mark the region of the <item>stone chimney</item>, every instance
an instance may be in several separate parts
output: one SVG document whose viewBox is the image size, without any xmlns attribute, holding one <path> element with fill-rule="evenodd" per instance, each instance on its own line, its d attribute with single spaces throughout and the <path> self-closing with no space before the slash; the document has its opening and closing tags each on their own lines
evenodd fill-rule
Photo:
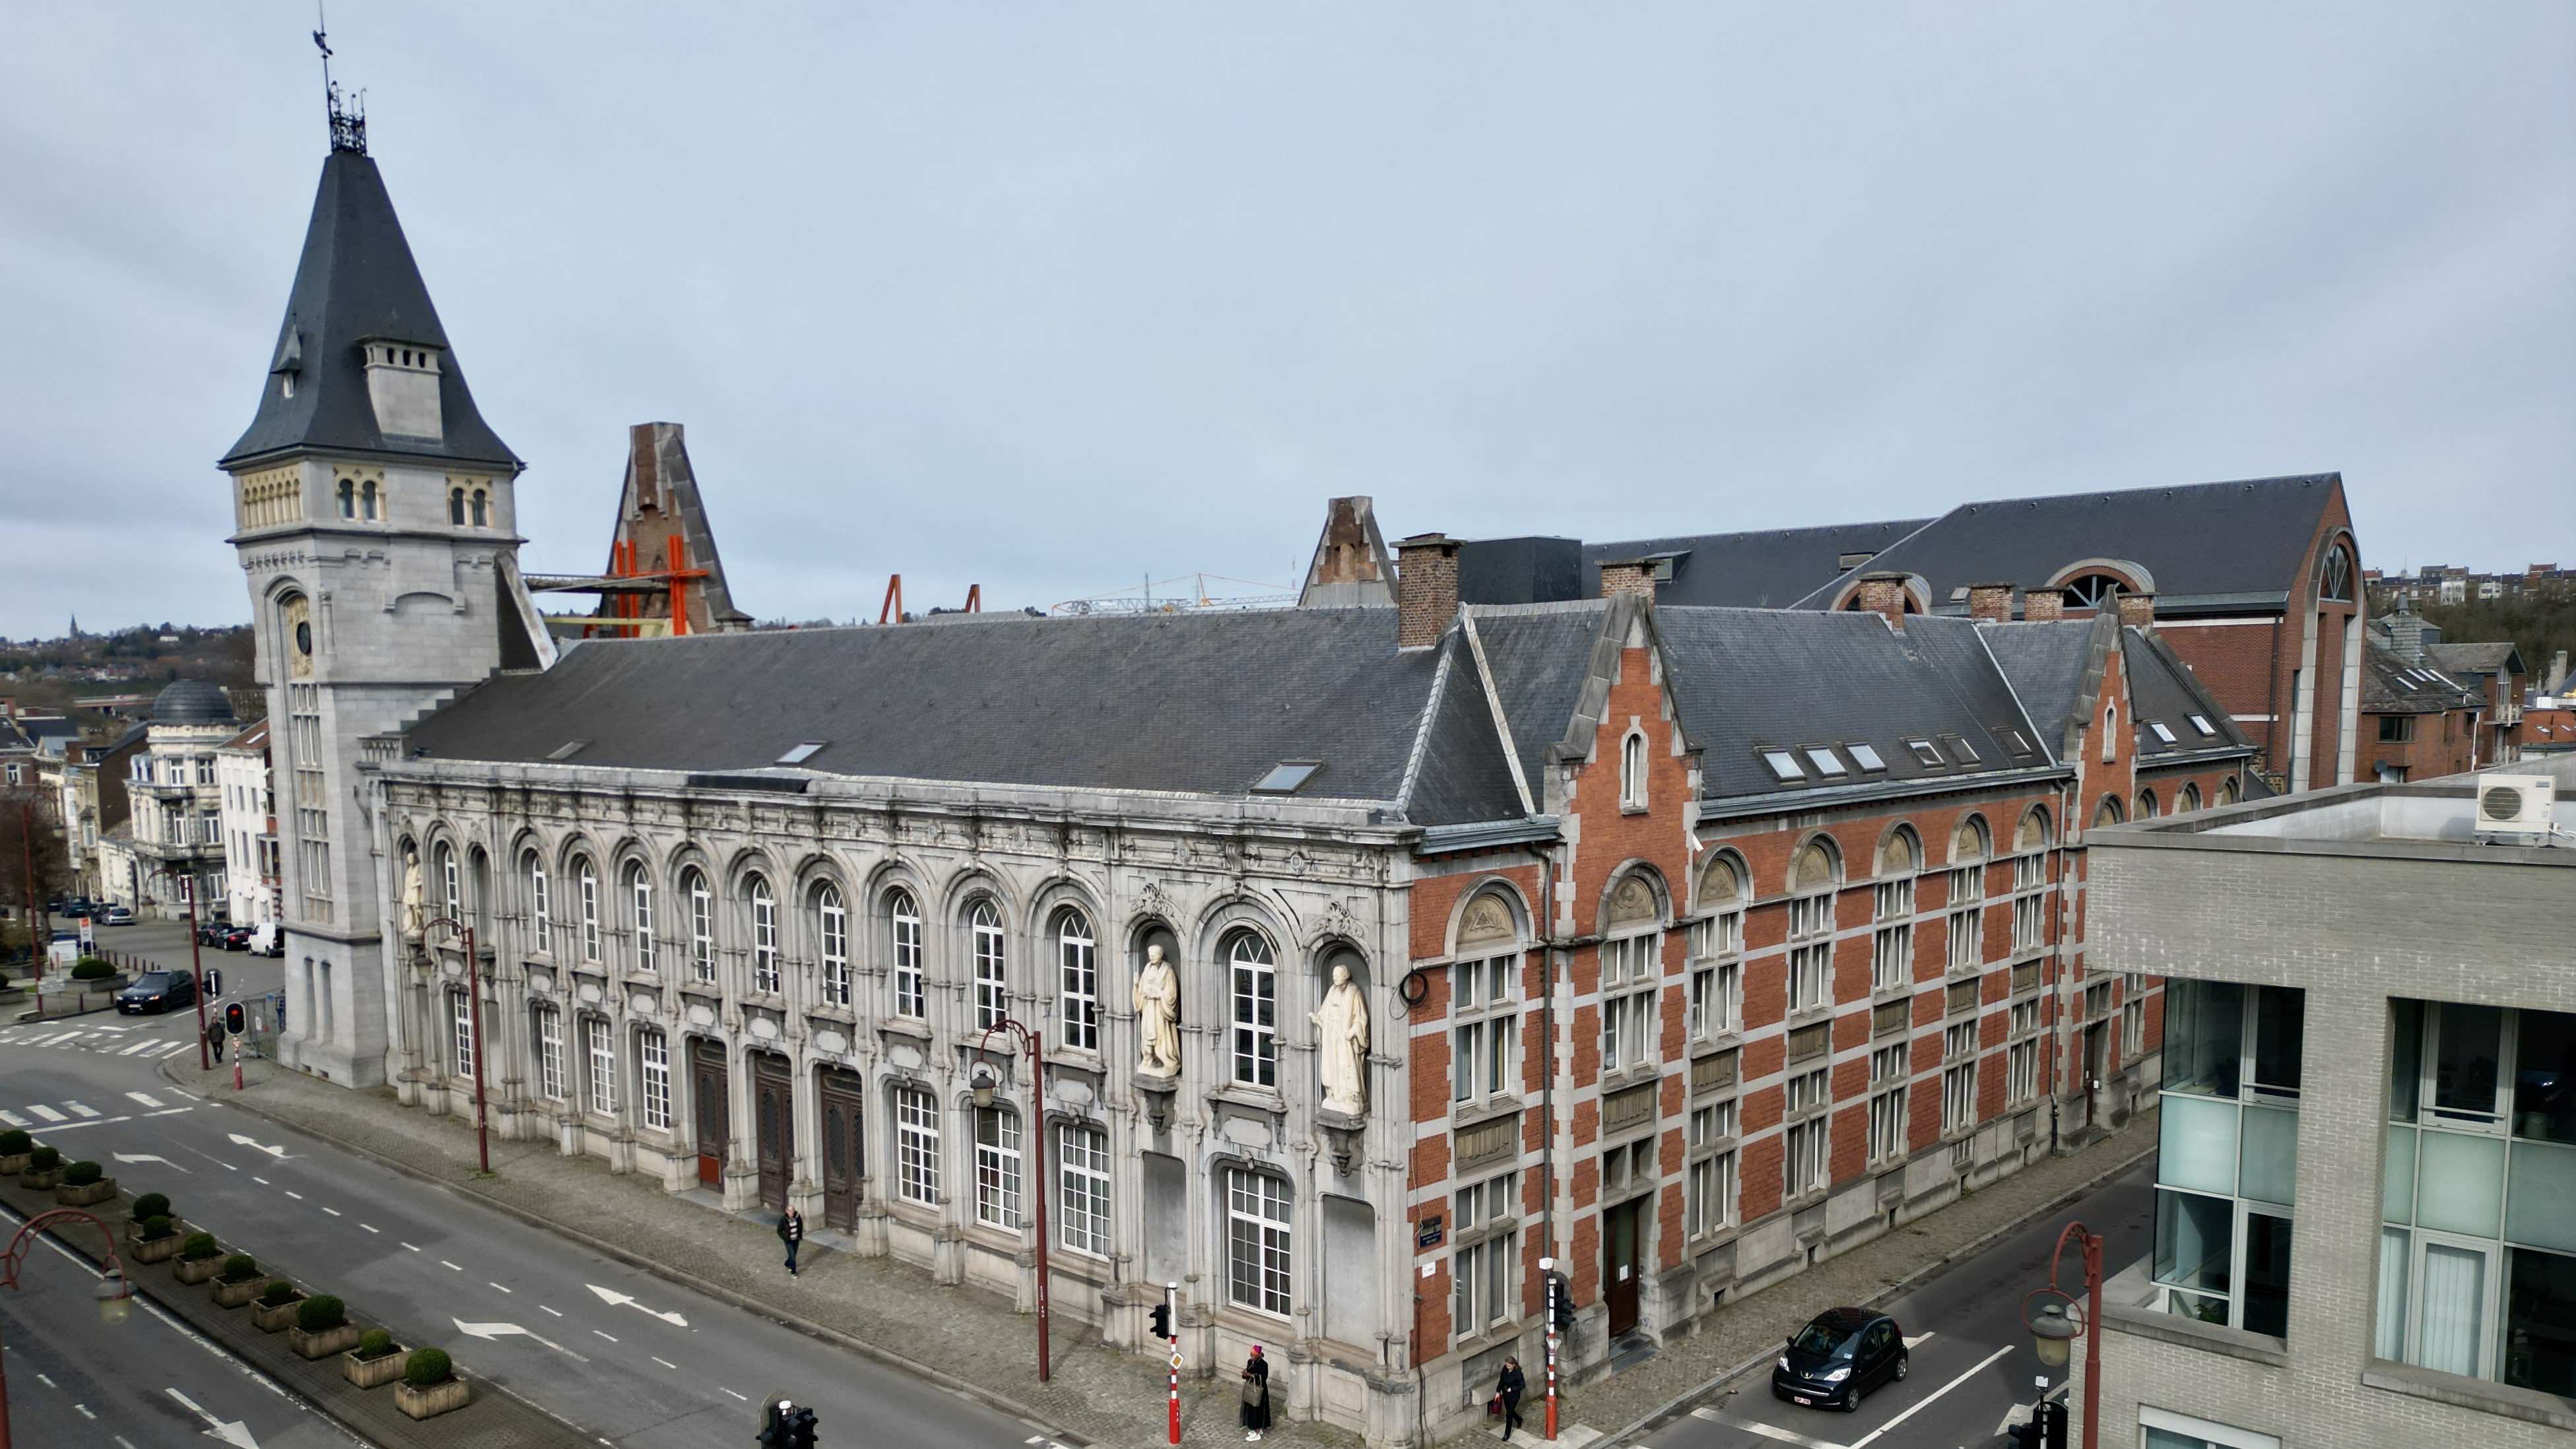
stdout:
<svg viewBox="0 0 2576 1449">
<path fill-rule="evenodd" d="M 1875 572 L 1863 575 L 1859 583 L 1856 604 L 1859 610 L 1880 614 L 1894 629 L 1903 629 L 1906 575 L 1898 572 Z"/>
<path fill-rule="evenodd" d="M 2124 626 L 2151 630 L 2155 624 L 2155 596 L 2152 592 L 2128 593 L 2123 592 L 2118 599 L 2120 618 Z"/>
<path fill-rule="evenodd" d="M 1654 571 L 1656 566 L 1652 560 L 1604 561 L 1600 567 L 1600 596 L 1605 599 L 1624 594 L 1640 595 L 1651 599 L 1655 593 Z"/>
<path fill-rule="evenodd" d="M 1399 619 L 1398 644 L 1400 648 L 1426 647 L 1438 642 L 1456 615 L 1459 601 L 1457 541 L 1437 532 L 1416 535 L 1397 542 L 1398 570 L 1396 594 Z"/>
<path fill-rule="evenodd" d="M 2013 585 L 2006 583 L 1986 583 L 1968 585 L 1968 607 L 1971 618 L 1980 621 L 2009 621 L 2012 616 L 2012 599 Z"/>
<path fill-rule="evenodd" d="M 2063 593 L 2051 587 L 2025 591 L 2023 602 L 2023 618 L 2027 621 L 2056 621 L 2062 617 Z"/>
<path fill-rule="evenodd" d="M 2553 655 L 2545 679 L 2544 692 L 2556 697 L 2564 693 L 2570 671 L 2570 651 L 2558 649 Z"/>
</svg>

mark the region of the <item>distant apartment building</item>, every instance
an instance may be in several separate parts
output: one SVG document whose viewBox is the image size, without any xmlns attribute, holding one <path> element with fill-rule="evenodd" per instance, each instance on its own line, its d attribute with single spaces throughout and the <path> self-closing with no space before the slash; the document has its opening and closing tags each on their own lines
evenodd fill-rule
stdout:
<svg viewBox="0 0 2576 1449">
<path fill-rule="evenodd" d="M 2477 715 L 2467 759 L 2452 768 L 2467 769 L 2518 759 L 2524 739 L 2523 716 L 2531 675 L 2516 646 L 2510 642 L 2449 642 L 2440 628 L 2404 605 L 2371 620 L 2368 633 L 2374 646 L 2384 646 L 2394 666 L 2407 672 L 2417 682 L 2441 688 L 2456 686 L 2475 698 Z M 2364 710 L 2368 713 L 2370 687 L 2366 680 Z M 2419 770 L 2412 778 L 2428 778 Z"/>
<path fill-rule="evenodd" d="M 215 751 L 240 731 L 232 706 L 224 690 L 207 681 L 183 679 L 166 686 L 154 700 L 144 748 L 129 757 L 125 788 L 131 800 L 131 814 L 125 825 L 104 834 L 102 883 L 107 899 L 131 907 L 138 915 L 177 918 L 187 915 L 191 900 L 209 904 L 225 895 L 225 858 Z"/>
<path fill-rule="evenodd" d="M 2563 568 L 2555 562 L 2534 562 L 2519 572 L 2477 573 L 2460 566 L 2426 565 L 2409 574 L 2383 574 L 2375 570 L 2365 572 L 2368 598 L 2374 614 L 2401 606 L 2449 605 L 2514 598 L 2528 594 L 2560 592 L 2576 593 L 2576 569 Z"/>
<path fill-rule="evenodd" d="M 2480 800 L 2512 767 L 2434 782 L 2362 785 L 2095 833 L 2092 842 L 2093 961 L 2098 969 L 2162 974 L 2164 1066 L 2153 1251 L 2110 1283 L 2102 1328 L 2102 1443 L 2173 1449 L 2388 1449 L 2564 1447 L 2576 1431 L 2576 974 L 2568 965 L 2565 928 L 2576 893 L 2576 758 L 2526 766 L 2555 775 L 2557 844 L 2494 836 L 2518 800 Z"/>
<path fill-rule="evenodd" d="M 249 924 L 279 920 L 279 844 L 274 815 L 267 721 L 254 723 L 215 749 L 214 757 L 225 868 L 225 899 L 229 920 Z"/>
</svg>

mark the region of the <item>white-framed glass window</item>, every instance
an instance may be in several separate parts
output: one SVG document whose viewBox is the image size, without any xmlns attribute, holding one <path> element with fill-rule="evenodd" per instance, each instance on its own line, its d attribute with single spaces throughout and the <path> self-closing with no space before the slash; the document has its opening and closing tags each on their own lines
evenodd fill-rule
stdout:
<svg viewBox="0 0 2576 1449">
<path fill-rule="evenodd" d="M 1829 892 L 1790 900 L 1787 929 L 1790 946 L 1788 967 L 1789 1011 L 1797 1012 L 1828 1006 L 1832 999 L 1832 933 L 1834 928 L 1835 893 Z"/>
<path fill-rule="evenodd" d="M 1783 1194 L 1792 1198 L 1823 1190 L 1830 1185 L 1829 1117 L 1819 1115 L 1784 1128 L 1783 1161 Z"/>
<path fill-rule="evenodd" d="M 2143 1405 L 2137 1410 L 2141 1436 L 2140 1449 L 2284 1449 L 2280 1437 Z"/>
<path fill-rule="evenodd" d="M 612 1024 L 605 1018 L 593 1016 L 583 1018 L 588 1061 L 588 1103 L 590 1112 L 600 1115 L 614 1114 L 617 1103 L 617 1062 Z"/>
<path fill-rule="evenodd" d="M 449 845 L 442 843 L 437 847 L 436 855 L 443 913 L 449 919 L 459 921 L 464 920 L 461 883 L 461 874 L 455 852 Z"/>
<path fill-rule="evenodd" d="M 587 963 L 596 963 L 601 959 L 602 933 L 601 903 L 599 882 L 592 866 L 586 859 L 576 866 L 577 902 L 581 959 Z"/>
<path fill-rule="evenodd" d="M 2020 954 L 2039 949 L 2046 941 L 2046 857 L 2044 853 L 2017 856 L 2013 863 L 2015 898 L 2013 904 L 2013 951 Z"/>
<path fill-rule="evenodd" d="M 1944 1031 L 1942 1130 L 1945 1135 L 1961 1132 L 1974 1126 L 1977 1120 L 1978 1025 L 1974 1020 L 1951 1024 Z"/>
<path fill-rule="evenodd" d="M 635 966 L 639 973 L 653 973 L 656 969 L 656 947 L 654 926 L 653 889 L 649 872 L 640 862 L 630 863 L 627 869 L 628 895 L 630 907 L 630 927 L 634 944 Z"/>
<path fill-rule="evenodd" d="M 1873 991 L 1888 991 L 1911 983 L 1913 960 L 1913 916 L 1915 908 L 1915 877 L 1910 876 L 1878 882 L 1873 889 L 1875 926 L 1872 943 Z"/>
<path fill-rule="evenodd" d="M 640 1102 L 644 1127 L 666 1132 L 671 1126 L 670 1071 L 667 1038 L 661 1030 L 645 1027 L 638 1032 L 639 1078 Z"/>
<path fill-rule="evenodd" d="M 1908 1064 L 1909 1046 L 1903 1043 L 1874 1049 L 1870 1055 L 1870 1096 L 1868 1106 L 1868 1158 L 1875 1163 L 1901 1158 L 1907 1150 Z"/>
<path fill-rule="evenodd" d="M 1731 1100 L 1692 1108 L 1688 1123 L 1686 1145 L 1689 1155 L 1684 1178 L 1684 1233 L 1691 1238 L 1730 1227 L 1736 1224 L 1738 1207 L 1738 1165 L 1734 1142 L 1738 1133 L 1738 1102 Z"/>
<path fill-rule="evenodd" d="M 1110 1179 L 1106 1132 L 1097 1128 L 1066 1123 L 1058 1126 L 1060 1246 L 1077 1251 L 1106 1257 L 1110 1251 Z"/>
<path fill-rule="evenodd" d="M 532 1009 L 532 1033 L 537 1071 L 537 1084 L 540 1095 L 550 1100 L 562 1101 L 565 1097 L 565 1062 L 560 1010 L 552 1006 L 538 1006 Z"/>
<path fill-rule="evenodd" d="M 1284 1180 L 1266 1173 L 1230 1168 L 1224 1172 L 1228 1225 L 1227 1291 L 1229 1304 L 1285 1318 L 1291 1311 L 1292 1236 L 1289 1186 Z"/>
<path fill-rule="evenodd" d="M 894 995 L 894 1014 L 917 1020 L 925 1016 L 925 994 L 922 955 L 922 921 L 911 893 L 898 889 L 889 892 L 886 897 L 890 977 Z"/>
<path fill-rule="evenodd" d="M 975 1219 L 983 1225 L 1016 1231 L 1020 1225 L 1022 1180 L 1021 1122 L 1015 1110 L 1000 1106 L 975 1110 Z"/>
<path fill-rule="evenodd" d="M 2033 1100 L 2039 1089 L 2039 1033 L 2043 1004 L 2037 997 L 2013 1003 L 2009 1009 L 2006 1053 L 2007 1103 L 2016 1105 Z"/>
<path fill-rule="evenodd" d="M 1601 977 L 1601 1070 L 1607 1073 L 1655 1060 L 1659 1034 L 1660 933 L 1651 931 L 1604 942 L 1600 947 Z"/>
<path fill-rule="evenodd" d="M 1983 912 L 1985 867 L 1982 863 L 1952 869 L 1948 874 L 1947 969 L 1952 972 L 1965 973 L 1981 970 L 1983 965 Z"/>
<path fill-rule="evenodd" d="M 822 991 L 825 1004 L 846 1009 L 852 1005 L 853 994 L 848 942 L 847 912 L 839 889 L 828 881 L 817 884 L 814 893 L 817 941 L 822 973 Z"/>
<path fill-rule="evenodd" d="M 2203 1321 L 2281 1337 L 2287 1333 L 2288 1277 L 2295 1189 L 2304 1002 L 2299 990 L 2197 980 L 2172 982 L 2166 999 L 2180 1050 L 2169 1058 L 2161 1108 L 2152 1275 L 2166 1310 Z"/>
<path fill-rule="evenodd" d="M 682 887 L 687 903 L 690 944 L 690 964 L 692 980 L 699 984 L 713 984 L 716 979 L 713 928 L 713 897 L 704 873 L 692 866 L 683 876 Z"/>
<path fill-rule="evenodd" d="M 1453 1101 L 1479 1102 L 1514 1092 L 1518 1087 L 1512 1069 L 1516 1053 L 1520 1006 L 1519 985 L 1521 957 L 1512 955 L 1456 962 L 1450 966 L 1451 990 Z"/>
<path fill-rule="evenodd" d="M 1627 809 L 1642 809 L 1647 807 L 1647 743 L 1642 732 L 1632 730 L 1623 740 L 1621 750 L 1621 805 Z"/>
<path fill-rule="evenodd" d="M 751 930 L 752 991 L 758 994 L 773 995 L 780 993 L 781 984 L 777 914 L 775 900 L 764 877 L 754 875 L 746 881 Z"/>
<path fill-rule="evenodd" d="M 1453 1254 L 1454 1332 L 1460 1338 L 1478 1336 L 1518 1318 L 1519 1202 L 1516 1173 L 1506 1173 L 1460 1189 L 1454 1207 L 1454 1237 L 1458 1244 Z"/>
<path fill-rule="evenodd" d="M 475 1068 L 474 1041 L 471 1002 L 466 992 L 458 989 L 447 992 L 451 1021 L 451 1058 L 455 1075 L 470 1076 Z"/>
<path fill-rule="evenodd" d="M 1275 960 L 1268 941 L 1254 931 L 1238 931 L 1230 940 L 1227 953 L 1230 985 L 1230 1076 L 1234 1082 L 1266 1088 L 1277 1086 L 1276 1036 L 1277 994 Z"/>
<path fill-rule="evenodd" d="M 523 855 L 523 872 L 527 897 L 533 950 L 550 953 L 552 947 L 550 934 L 551 906 L 549 879 L 541 857 L 533 850 Z"/>
<path fill-rule="evenodd" d="M 905 1087 L 894 1089 L 891 1094 L 895 1114 L 898 1198 L 908 1202 L 931 1206 L 940 1202 L 941 1138 L 937 1102 L 928 1090 Z"/>
<path fill-rule="evenodd" d="M 1099 992 L 1095 938 L 1088 919 L 1081 911 L 1068 907 L 1057 911 L 1054 921 L 1058 963 L 1060 1030 L 1065 1045 L 1074 1050 L 1097 1051 L 1099 1047 Z"/>
<path fill-rule="evenodd" d="M 1691 928 L 1693 966 L 1689 980 L 1688 1029 L 1691 1040 L 1703 1040 L 1740 1029 L 1741 983 L 1742 911 L 1728 910 L 1697 923 Z"/>
<path fill-rule="evenodd" d="M 2120 1036 L 2122 1060 L 2133 1061 L 2144 1053 L 2145 1021 L 2145 1003 L 2140 987 L 2129 987 L 2122 1003 Z"/>
<path fill-rule="evenodd" d="M 973 1026 L 978 1032 L 994 1027 L 1007 1016 L 1006 958 L 1003 926 L 998 909 L 990 899 L 978 899 L 970 909 L 968 922 L 972 962 Z"/>
</svg>

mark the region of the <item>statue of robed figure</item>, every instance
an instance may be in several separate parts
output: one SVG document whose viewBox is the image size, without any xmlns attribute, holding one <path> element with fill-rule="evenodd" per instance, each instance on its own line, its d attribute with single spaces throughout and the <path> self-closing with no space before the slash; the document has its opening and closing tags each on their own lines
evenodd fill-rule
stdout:
<svg viewBox="0 0 2576 1449">
<path fill-rule="evenodd" d="M 1333 966 L 1332 981 L 1319 1008 L 1309 1016 L 1316 1029 L 1316 1055 L 1324 1108 L 1354 1116 L 1364 1116 L 1367 1110 L 1365 1068 L 1370 1042 L 1370 1029 L 1365 998 L 1344 964 Z"/>
</svg>

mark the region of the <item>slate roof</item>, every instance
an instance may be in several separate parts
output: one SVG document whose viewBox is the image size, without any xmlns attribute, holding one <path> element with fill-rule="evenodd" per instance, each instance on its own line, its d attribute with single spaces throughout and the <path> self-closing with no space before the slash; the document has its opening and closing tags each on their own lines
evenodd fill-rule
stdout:
<svg viewBox="0 0 2576 1449">
<path fill-rule="evenodd" d="M 2284 601 L 2301 571 L 2327 505 L 2341 487 L 2340 474 L 2320 474 L 1968 503 L 1919 528 L 1872 560 L 1867 569 L 1907 572 L 1930 583 L 1935 610 L 1965 609 L 1953 593 L 1975 583 L 2006 582 L 2027 588 L 2044 586 L 2067 566 L 2089 558 L 2128 560 L 2150 571 L 2160 613 Z M 1837 590 L 1827 581 L 1793 602 L 1797 607 L 1826 608 Z"/>
<path fill-rule="evenodd" d="M 2492 675 L 2511 672 L 2520 666 L 2518 652 L 2511 642 L 2442 643 L 2425 644 L 2426 662 L 2447 672 Z"/>
<path fill-rule="evenodd" d="M 1537 792 L 1553 747 L 1563 741 L 1581 703 L 1596 644 L 1609 609 L 1607 601 L 1587 600 L 1568 603 L 1470 609 L 1474 628 L 1524 780 Z"/>
<path fill-rule="evenodd" d="M 2481 707 L 2485 702 L 2483 693 L 2438 668 L 2411 664 L 2396 648 L 2375 633 L 2365 634 L 2361 710 L 2373 714 L 2420 714 Z"/>
<path fill-rule="evenodd" d="M 1848 554 L 1878 554 L 1924 526 L 1930 520 L 1914 519 L 1591 543 L 1582 545 L 1582 593 L 1598 594 L 1601 563 L 1673 554 L 1673 576 L 1657 586 L 1658 602 L 1665 605 L 1784 608 L 1849 574 L 1839 561 Z"/>
<path fill-rule="evenodd" d="M 295 449 L 436 457 L 516 469 L 519 461 L 480 417 L 417 267 L 375 162 L 362 153 L 335 149 L 325 161 L 287 308 L 253 422 L 221 460 L 225 468 Z M 371 402 L 359 343 L 371 337 L 439 347 L 444 439 L 436 442 L 382 434 Z M 292 398 L 283 396 L 276 374 L 291 371 L 298 377 Z"/>
<path fill-rule="evenodd" d="M 2040 735 L 2043 745 L 2053 756 L 2062 754 L 2066 735 L 2086 684 L 2093 625 L 2089 620 L 1991 622 L 1978 635 L 2003 673 Z"/>
<path fill-rule="evenodd" d="M 2142 767 L 2214 752 L 2251 753 L 2255 748 L 2189 667 L 2154 633 L 2128 626 L 2123 647 L 2128 666 L 2131 720 Z M 2160 722 L 2173 732 L 2176 740 L 2169 745 L 2157 736 L 2151 725 Z M 2191 721 L 2193 714 L 2209 722 L 2213 733 L 2203 735 Z"/>
</svg>

